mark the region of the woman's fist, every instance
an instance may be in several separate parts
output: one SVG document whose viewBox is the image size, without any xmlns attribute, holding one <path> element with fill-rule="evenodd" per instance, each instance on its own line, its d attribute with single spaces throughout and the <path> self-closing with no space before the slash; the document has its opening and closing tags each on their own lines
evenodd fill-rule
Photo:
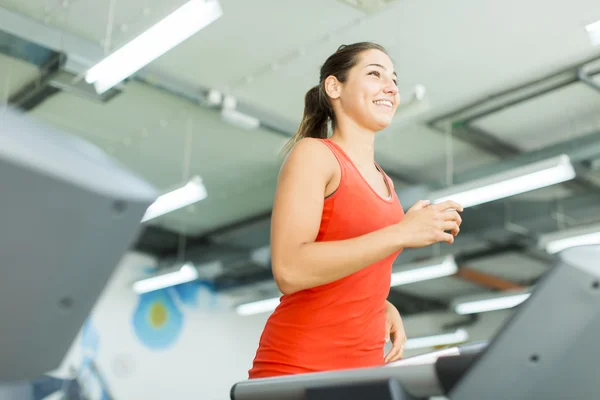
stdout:
<svg viewBox="0 0 600 400">
<path fill-rule="evenodd" d="M 445 242 L 450 244 L 454 242 L 454 238 L 459 232 L 462 219 L 458 213 L 464 211 L 461 205 L 452 201 L 446 201 L 442 203 L 431 205 L 429 201 L 419 201 L 407 211 L 402 221 L 398 224 L 399 234 L 402 235 L 403 247 L 408 248 L 413 248 L 424 247 L 439 242 Z"/>
</svg>

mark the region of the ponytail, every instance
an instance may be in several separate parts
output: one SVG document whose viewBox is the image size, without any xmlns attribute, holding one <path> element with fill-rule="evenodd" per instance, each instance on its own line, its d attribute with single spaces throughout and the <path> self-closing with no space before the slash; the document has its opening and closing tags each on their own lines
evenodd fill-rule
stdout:
<svg viewBox="0 0 600 400">
<path fill-rule="evenodd" d="M 288 142 L 284 148 L 282 153 L 286 154 L 292 149 L 297 142 L 304 138 L 308 137 L 324 139 L 328 138 L 328 122 L 330 118 L 332 119 L 333 113 L 329 102 L 327 96 L 321 86 L 320 84 L 310 89 L 305 96 L 305 104 L 303 117 L 298 130 Z"/>
</svg>

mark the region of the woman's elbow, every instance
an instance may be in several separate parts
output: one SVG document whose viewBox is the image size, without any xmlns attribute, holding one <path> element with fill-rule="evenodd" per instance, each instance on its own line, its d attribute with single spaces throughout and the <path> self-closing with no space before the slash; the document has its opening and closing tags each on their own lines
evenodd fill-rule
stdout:
<svg viewBox="0 0 600 400">
<path fill-rule="evenodd" d="M 279 264 L 274 264 L 272 268 L 273 268 L 273 274 L 275 282 L 282 294 L 289 295 L 301 290 L 298 280 L 290 270 L 290 268 L 287 268 Z"/>
</svg>

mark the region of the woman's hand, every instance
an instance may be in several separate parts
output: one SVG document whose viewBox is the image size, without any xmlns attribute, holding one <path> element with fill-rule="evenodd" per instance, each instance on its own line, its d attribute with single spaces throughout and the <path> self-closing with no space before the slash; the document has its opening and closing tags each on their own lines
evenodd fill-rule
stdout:
<svg viewBox="0 0 600 400">
<path fill-rule="evenodd" d="M 462 221 L 459 212 L 464 211 L 461 205 L 452 201 L 446 201 L 442 203 L 430 205 L 430 201 L 419 201 L 408 210 L 400 223 L 396 225 L 399 230 L 398 236 L 403 240 L 403 248 L 415 248 L 424 247 L 439 242 L 445 242 L 450 244 L 454 242 L 454 237 L 458 235 Z"/>
<path fill-rule="evenodd" d="M 392 341 L 392 348 L 385 357 L 385 363 L 396 361 L 402 358 L 404 347 L 406 340 L 406 335 L 401 317 L 398 311 L 390 302 L 386 301 L 386 330 L 385 343 Z"/>
</svg>

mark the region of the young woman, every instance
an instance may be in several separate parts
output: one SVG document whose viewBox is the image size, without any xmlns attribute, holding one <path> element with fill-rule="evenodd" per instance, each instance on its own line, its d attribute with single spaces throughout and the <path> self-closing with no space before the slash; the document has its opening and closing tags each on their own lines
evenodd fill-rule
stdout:
<svg viewBox="0 0 600 400">
<path fill-rule="evenodd" d="M 374 159 L 375 134 L 390 125 L 400 100 L 393 63 L 381 46 L 371 43 L 357 43 L 340 47 L 321 67 L 319 84 L 309 90 L 305 97 L 304 115 L 298 131 L 288 146 L 289 153 L 281 169 L 273 208 L 271 234 L 272 266 L 275 280 L 283 295 L 278 306 L 266 323 L 252 367 L 249 372 L 249 379 L 284 375 L 376 366 L 401 358 L 406 337 L 401 317 L 395 307 L 386 300 L 390 289 L 392 263 L 402 249 L 427 246 L 437 242 L 452 243 L 459 231 L 461 206 L 453 201 L 433 205 L 421 200 L 405 213 L 396 196 L 393 183 Z M 393 348 L 384 355 L 385 342 L 391 339 Z M 332 123 L 332 135 L 328 139 L 328 123 Z"/>
</svg>

